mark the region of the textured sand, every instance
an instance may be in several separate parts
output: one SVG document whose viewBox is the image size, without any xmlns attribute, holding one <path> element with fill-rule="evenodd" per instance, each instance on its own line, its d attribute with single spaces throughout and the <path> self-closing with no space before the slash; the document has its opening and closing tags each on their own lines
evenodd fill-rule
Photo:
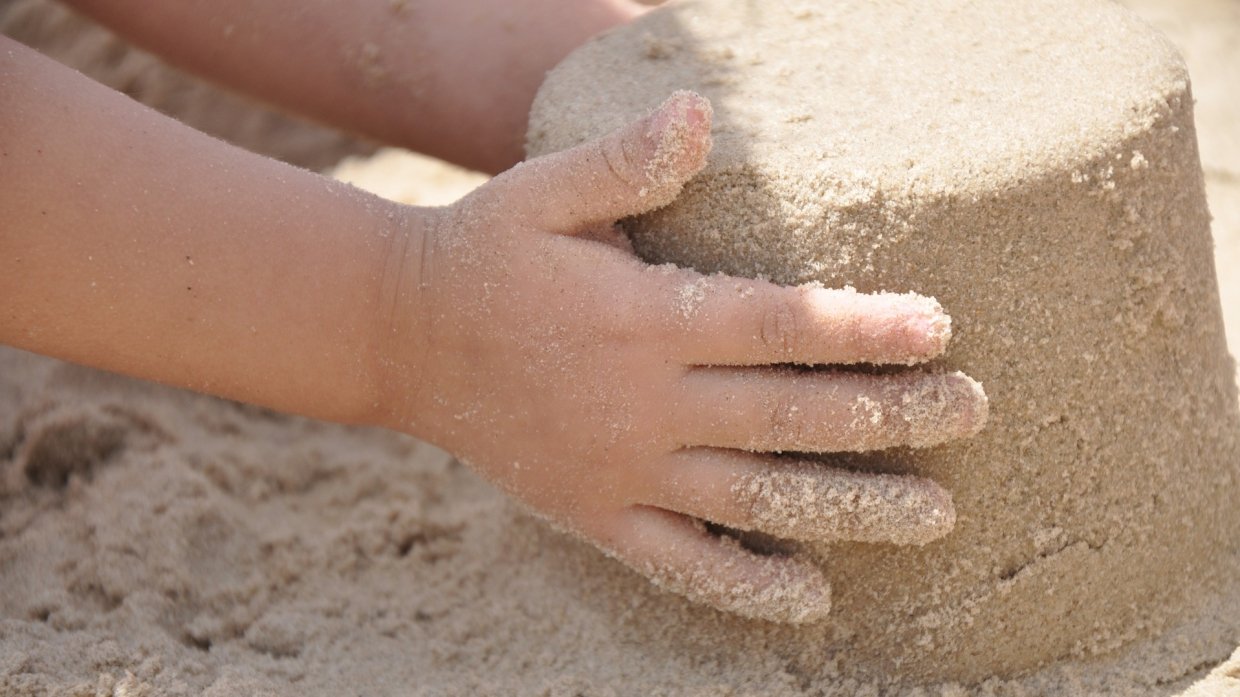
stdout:
<svg viewBox="0 0 1240 697">
<path fill-rule="evenodd" d="M 770 651 L 722 616 L 694 616 L 707 626 L 689 636 L 673 629 L 683 601 L 651 591 L 646 581 L 600 558 L 598 552 L 543 530 L 441 453 L 393 434 L 307 422 L 2 350 L 0 366 L 0 694 L 262 694 L 799 695 L 830 687 L 840 694 L 878 694 L 877 687 L 823 679 L 831 659 Z M 1240 61 L 1240 10 L 1234 2 L 1146 3 L 1141 6 L 1185 48 L 1194 81 L 1224 299 L 1236 297 L 1227 259 L 1240 260 L 1240 138 L 1234 117 L 1240 104 L 1228 86 Z M 949 683 L 910 695 L 1176 694 L 1214 670 L 1187 695 L 1233 695 L 1240 691 L 1240 653 L 1219 666 L 1240 640 L 1233 632 L 1229 646 L 1201 646 L 1199 625 L 1160 644 L 1138 645 L 1123 664 L 1084 669 L 1071 663 L 1022 681 L 991 680 L 967 691 Z M 478 180 L 439 170 L 435 182 L 462 191 Z M 391 153 L 384 167 L 397 166 L 419 171 L 417 161 Z M 1229 302 L 1229 328 L 1240 328 L 1240 303 Z M 1213 608 L 1221 629 L 1234 608 Z M 392 180 L 372 170 L 373 181 Z"/>
<path fill-rule="evenodd" d="M 1240 458 L 1240 420 L 1214 280 L 1207 215 L 1186 75 L 1174 48 L 1133 15 L 1107 2 L 970 3 L 942 0 L 913 4 L 767 2 L 761 10 L 723 0 L 693 0 L 662 9 L 577 51 L 550 74 L 532 108 L 529 147 L 533 155 L 560 150 L 609 131 L 681 87 L 701 90 L 715 105 L 714 149 L 706 167 L 671 206 L 626 222 L 638 251 L 652 261 L 779 280 L 933 295 L 952 313 L 954 338 L 943 366 L 964 371 L 986 384 L 993 418 L 984 433 L 968 442 L 923 450 L 826 459 L 828 465 L 931 476 L 953 494 L 958 519 L 951 535 L 918 549 L 862 544 L 829 545 L 815 550 L 834 590 L 831 639 L 767 637 L 839 659 L 848 675 L 975 680 L 998 673 L 1009 676 L 1071 657 L 1101 655 L 1159 631 L 1205 598 L 1232 595 L 1240 512 L 1228 490 Z M 840 498 L 826 490 L 775 511 L 795 520 Z"/>
</svg>

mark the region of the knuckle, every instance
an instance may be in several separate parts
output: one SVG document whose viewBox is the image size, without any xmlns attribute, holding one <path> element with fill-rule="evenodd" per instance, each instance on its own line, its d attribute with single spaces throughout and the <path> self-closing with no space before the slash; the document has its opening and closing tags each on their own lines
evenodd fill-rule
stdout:
<svg viewBox="0 0 1240 697">
<path fill-rule="evenodd" d="M 764 314 L 760 331 L 760 338 L 763 348 L 772 356 L 790 361 L 799 354 L 805 339 L 805 329 L 798 296 L 782 293 L 768 307 Z"/>
<path fill-rule="evenodd" d="M 611 175 L 623 187 L 634 192 L 644 191 L 646 178 L 643 168 L 635 161 L 630 152 L 631 148 L 625 138 L 607 138 L 598 144 L 598 156 L 602 159 Z"/>
<path fill-rule="evenodd" d="M 792 389 L 781 389 L 772 394 L 766 401 L 766 425 L 771 447 L 777 450 L 793 450 L 804 444 L 804 423 L 795 393 Z"/>
</svg>

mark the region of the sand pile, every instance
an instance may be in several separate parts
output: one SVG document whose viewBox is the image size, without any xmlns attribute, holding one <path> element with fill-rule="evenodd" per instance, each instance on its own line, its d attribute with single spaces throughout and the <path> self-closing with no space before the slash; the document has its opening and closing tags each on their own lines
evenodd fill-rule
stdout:
<svg viewBox="0 0 1240 697">
<path fill-rule="evenodd" d="M 906 695 L 918 697 L 1178 694 L 1211 673 L 1185 695 L 1231 695 L 1240 690 L 1240 645 L 1240 608 L 1221 595 L 1200 611 L 1166 619 L 1167 631 L 1096 659 L 1063 661 L 1022 678 L 933 682 L 923 687 L 892 688 L 886 679 L 851 678 L 833 626 L 794 630 L 737 620 L 653 590 L 645 579 L 531 520 L 441 452 L 394 434 L 305 421 L 0 349 L 0 694 L 5 695 L 662 695 Z M 1231 4 L 1204 1 L 1174 8 L 1202 8 L 1199 23 L 1181 25 L 1196 55 L 1224 58 L 1193 66 L 1217 87 L 1200 106 L 1211 109 L 1202 143 L 1240 142 L 1222 128 L 1239 103 L 1225 88 L 1233 78 L 1240 18 Z M 1234 256 L 1240 249 L 1240 152 L 1215 149 L 1204 154 L 1221 250 Z M 401 179 L 432 171 L 438 187 L 463 191 L 481 179 L 389 153 L 367 166 L 353 162 L 349 178 L 401 197 L 410 195 Z M 949 359 L 977 369 L 964 294 L 988 287 L 973 280 L 961 289 L 929 288 L 956 314 L 957 340 Z M 1044 265 L 1004 279 L 1051 279 L 1075 268 L 1072 257 L 1017 244 L 1000 270 L 1040 252 Z M 1201 577 L 1160 566 L 1136 571 L 1193 587 Z M 1011 393 L 992 415 L 991 428 L 1016 428 Z M 1049 431 L 1088 427 L 1089 420 L 1069 414 Z M 1201 465 L 1178 452 L 1173 480 Z M 1011 367 L 1033 355 L 1012 336 Z M 1188 379 L 1187 368 L 1161 366 L 1160 379 Z M 1003 503 L 1021 507 L 1023 490 L 1003 488 Z M 1023 306 L 1028 323 L 1044 305 L 1035 298 Z M 929 466 L 902 453 L 890 466 Z M 1044 348 L 1044 352 L 1080 353 L 1080 344 Z M 1065 563 L 1074 551 L 1051 553 L 1046 564 Z M 993 398 L 1005 375 L 984 377 Z M 1126 198 L 1142 179 L 1118 180 Z M 1159 404 L 1165 427 L 1178 428 L 1169 409 Z M 1141 617 L 1165 614 L 1152 605 L 1136 609 Z M 1027 447 L 1021 461 L 1050 459 Z M 1212 559 L 1234 550 L 1235 542 L 1211 551 Z M 1139 620 L 1135 634 L 1158 634 Z M 1186 445 L 1191 457 L 1210 441 Z M 958 511 L 972 505 L 957 491 Z M 1001 476 L 1024 476 L 1019 464 Z M 1195 499 L 1183 514 L 1199 515 Z M 1151 322 L 1155 338 L 1167 328 Z M 1165 232 L 1146 232 L 1166 244 Z"/>
<path fill-rule="evenodd" d="M 969 442 L 924 450 L 826 458 L 828 464 L 859 470 L 930 475 L 952 491 L 959 515 L 954 533 L 921 549 L 840 543 L 815 550 L 837 593 L 830 626 L 840 639 L 819 646 L 857 675 L 975 680 L 1030 670 L 1065 657 L 1100 655 L 1165 629 L 1168 621 L 1234 589 L 1240 512 L 1231 493 L 1240 460 L 1240 421 L 1213 271 L 1210 234 L 1186 72 L 1175 48 L 1132 15 L 1108 2 L 923 3 L 899 7 L 870 3 L 767 3 L 760 12 L 743 3 L 705 0 L 670 5 L 579 50 L 550 74 L 532 108 L 530 154 L 550 153 L 607 133 L 683 87 L 702 91 L 715 105 L 715 146 L 707 167 L 671 206 L 625 223 L 639 252 L 652 261 L 797 283 L 935 295 L 954 316 L 955 339 L 943 367 L 964 370 L 987 385 L 993 417 L 985 433 Z"/>
</svg>

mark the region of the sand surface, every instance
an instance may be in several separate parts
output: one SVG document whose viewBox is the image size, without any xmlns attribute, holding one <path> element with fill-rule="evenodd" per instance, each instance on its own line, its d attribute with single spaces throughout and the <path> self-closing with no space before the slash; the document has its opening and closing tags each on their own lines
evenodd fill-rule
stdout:
<svg viewBox="0 0 1240 697">
<path fill-rule="evenodd" d="M 711 694 L 750 695 L 813 694 L 813 675 L 832 672 L 819 656 L 766 653 L 735 634 L 722 616 L 716 633 L 651 632 L 648 619 L 682 612 L 681 601 L 653 591 L 645 580 L 617 568 L 592 549 L 545 530 L 441 452 L 396 434 L 317 423 L 137 382 L 4 349 L 0 353 L 0 694 L 278 694 L 523 694 L 540 695 Z M 1240 287 L 1231 262 L 1240 259 L 1240 100 L 1228 88 L 1240 59 L 1240 5 L 1225 0 L 1165 3 L 1148 0 L 1137 6 L 1184 47 L 1199 102 L 1197 115 L 1214 223 L 1221 288 L 1233 338 L 1240 335 Z M 1022 681 L 988 681 L 977 694 L 1177 694 L 1211 673 L 1187 695 L 1228 695 L 1240 692 L 1240 652 L 1220 666 L 1240 639 L 1202 651 L 1192 634 L 1172 634 L 1172 645 L 1137 646 L 1124 664 L 1086 670 L 1072 664 Z M 393 153 L 371 168 L 353 168 L 352 180 L 379 187 L 429 171 L 437 194 L 396 187 L 384 193 L 420 202 L 466 190 L 479 179 Z M 949 683 L 912 694 L 958 697 L 969 693 Z M 877 694 L 878 685 L 833 684 L 840 694 Z"/>
<path fill-rule="evenodd" d="M 1138 17 L 1111 3 L 1078 0 L 973 4 L 942 0 L 913 4 L 769 2 L 761 10 L 724 0 L 685 0 L 589 43 L 551 71 L 532 107 L 528 146 L 533 155 L 560 150 L 602 135 L 683 87 L 701 91 L 714 104 L 714 148 L 705 167 L 672 205 L 624 222 L 640 255 L 705 271 L 873 291 L 916 291 L 936 297 L 952 314 L 953 341 L 937 367 L 964 371 L 985 385 L 992 417 L 980 435 L 963 442 L 854 457 L 824 456 L 824 466 L 928 476 L 951 491 L 956 513 L 952 534 L 924 546 L 829 544 L 810 547 L 833 590 L 832 636 L 787 636 L 739 626 L 737 632 L 839 659 L 844 675 L 970 680 L 1031 670 L 1063 658 L 1100 655 L 1159 632 L 1200 598 L 1234 592 L 1235 539 L 1240 513 L 1226 487 L 1240 461 L 1240 420 L 1214 280 L 1209 226 L 1185 69 L 1173 46 Z M 803 514 L 783 498 L 773 517 Z M 790 529 L 769 519 L 767 533 Z"/>
</svg>

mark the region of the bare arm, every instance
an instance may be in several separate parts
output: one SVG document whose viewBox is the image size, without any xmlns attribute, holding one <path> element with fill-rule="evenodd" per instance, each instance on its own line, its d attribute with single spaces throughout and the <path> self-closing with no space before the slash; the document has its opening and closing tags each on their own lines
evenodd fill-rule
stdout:
<svg viewBox="0 0 1240 697">
<path fill-rule="evenodd" d="M 0 342 L 78 362 L 322 418 L 357 422 L 374 401 L 373 344 L 386 254 L 407 239 L 401 207 L 314 174 L 228 146 L 162 116 L 0 36 L 0 298 L 4 298 Z"/>
<path fill-rule="evenodd" d="M 344 2 L 333 0 L 182 0 L 72 0 L 68 3 L 174 63 L 220 83 L 295 112 L 382 140 L 494 174 L 520 161 L 530 103 L 547 70 L 592 35 L 634 17 L 642 8 L 629 0 L 359 0 Z"/>
</svg>

